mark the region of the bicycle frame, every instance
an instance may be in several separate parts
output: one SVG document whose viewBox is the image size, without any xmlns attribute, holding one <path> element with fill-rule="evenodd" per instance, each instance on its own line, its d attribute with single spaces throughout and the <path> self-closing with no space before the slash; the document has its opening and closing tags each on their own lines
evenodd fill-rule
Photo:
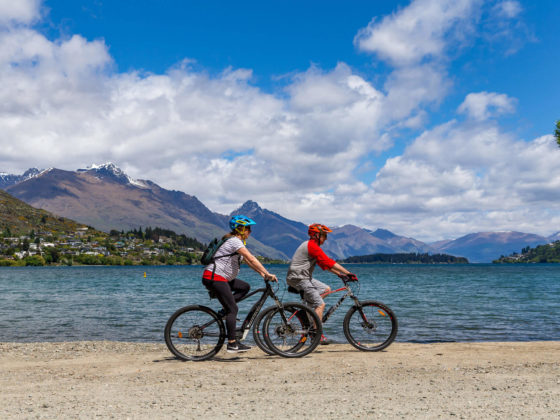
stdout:
<svg viewBox="0 0 560 420">
<path fill-rule="evenodd" d="M 262 293 L 261 297 L 257 300 L 249 310 L 240 328 L 236 329 L 237 334 L 241 333 L 239 339 L 244 340 L 250 331 L 253 324 L 264 305 L 268 297 L 272 297 L 278 307 L 282 304 L 274 292 L 268 280 L 265 280 L 265 287 L 257 289 L 249 293 L 239 300 L 237 303 L 241 302 L 258 293 Z M 202 325 L 202 329 L 206 328 L 215 321 L 210 321 L 209 323 Z M 223 320 L 225 314 L 218 319 Z"/>
<path fill-rule="evenodd" d="M 346 293 L 333 305 L 325 312 L 323 316 L 322 323 L 325 323 L 334 312 L 342 303 L 349 295 L 354 302 L 356 306 L 360 307 L 359 301 L 352 291 L 347 281 L 342 279 L 344 286 L 335 290 L 331 290 L 320 295 L 323 298 L 332 294 L 346 290 Z"/>
</svg>

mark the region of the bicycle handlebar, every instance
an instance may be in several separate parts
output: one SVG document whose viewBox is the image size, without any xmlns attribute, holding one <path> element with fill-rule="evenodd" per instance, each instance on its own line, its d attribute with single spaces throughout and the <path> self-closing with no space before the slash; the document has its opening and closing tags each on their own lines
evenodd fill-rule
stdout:
<svg viewBox="0 0 560 420">
<path fill-rule="evenodd" d="M 345 274 L 339 275 L 339 278 L 341 278 L 341 280 L 348 282 L 358 282 L 358 280 L 357 276 L 351 273 L 349 274 Z"/>
<path fill-rule="evenodd" d="M 271 282 L 269 281 L 273 281 L 274 277 L 273 275 L 265 275 L 264 278 L 263 278 L 266 283 Z M 276 280 L 274 281 L 276 282 L 278 281 Z"/>
</svg>

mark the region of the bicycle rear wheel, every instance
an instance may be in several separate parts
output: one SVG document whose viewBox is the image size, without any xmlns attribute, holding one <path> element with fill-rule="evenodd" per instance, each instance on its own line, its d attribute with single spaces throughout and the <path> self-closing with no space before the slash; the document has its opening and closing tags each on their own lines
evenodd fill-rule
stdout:
<svg viewBox="0 0 560 420">
<path fill-rule="evenodd" d="M 311 309 L 304 305 L 297 303 L 285 303 L 282 308 L 274 307 L 265 318 L 263 329 L 264 338 L 269 348 L 280 356 L 292 358 L 305 356 L 314 350 L 319 344 L 322 332 L 322 327 L 321 322 L 316 313 Z"/>
<path fill-rule="evenodd" d="M 390 308 L 380 302 L 372 301 L 362 301 L 359 306 L 353 306 L 347 313 L 343 322 L 343 327 L 344 333 L 349 343 L 358 349 L 364 351 L 379 351 L 390 345 L 396 337 L 398 329 L 398 323 L 396 317 Z"/>
<path fill-rule="evenodd" d="M 270 307 L 261 311 L 253 325 L 253 337 L 255 342 L 260 349 L 269 355 L 276 355 L 276 353 L 269 348 L 264 337 L 264 323 L 266 319 L 276 307 Z"/>
<path fill-rule="evenodd" d="M 166 344 L 170 351 L 177 357 L 183 360 L 197 361 L 201 361 L 209 359 L 216 355 L 223 345 L 226 335 L 225 327 L 222 321 L 214 311 L 208 307 L 197 305 L 192 305 L 177 310 L 169 319 L 165 327 L 164 334 Z"/>
</svg>

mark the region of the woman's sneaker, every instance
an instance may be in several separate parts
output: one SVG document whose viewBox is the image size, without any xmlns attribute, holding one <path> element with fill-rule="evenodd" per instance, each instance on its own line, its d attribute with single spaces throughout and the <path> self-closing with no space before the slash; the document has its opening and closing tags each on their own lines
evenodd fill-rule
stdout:
<svg viewBox="0 0 560 420">
<path fill-rule="evenodd" d="M 227 352 L 230 353 L 236 353 L 249 351 L 252 347 L 243 344 L 238 341 L 232 343 L 228 342 L 227 347 Z"/>
</svg>

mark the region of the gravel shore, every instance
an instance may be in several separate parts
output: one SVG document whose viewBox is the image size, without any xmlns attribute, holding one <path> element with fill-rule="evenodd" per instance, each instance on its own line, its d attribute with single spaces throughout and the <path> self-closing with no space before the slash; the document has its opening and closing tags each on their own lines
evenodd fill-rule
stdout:
<svg viewBox="0 0 560 420">
<path fill-rule="evenodd" d="M 266 355 L 257 348 L 240 355 L 227 354 L 223 350 L 214 360 L 206 362 L 182 362 L 173 358 L 164 344 L 102 342 L 28 343 L 0 343 L 0 419 L 43 418 L 192 419 L 196 418 L 287 419 L 454 418 L 475 419 L 518 418 L 545 419 L 560 418 L 560 342 L 452 343 L 422 344 L 394 343 L 386 351 L 375 353 L 361 352 L 346 344 L 322 345 L 312 354 L 300 359 L 288 359 Z"/>
</svg>

